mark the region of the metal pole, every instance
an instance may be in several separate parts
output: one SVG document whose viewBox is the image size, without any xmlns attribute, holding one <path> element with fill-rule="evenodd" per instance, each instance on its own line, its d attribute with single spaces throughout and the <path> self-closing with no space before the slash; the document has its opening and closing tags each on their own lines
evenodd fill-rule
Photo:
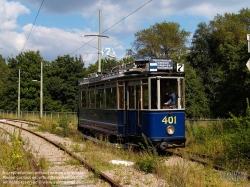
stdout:
<svg viewBox="0 0 250 187">
<path fill-rule="evenodd" d="M 101 37 L 98 37 L 98 73 L 101 73 Z M 103 11 L 99 10 L 99 36 L 101 36 L 102 28 L 101 29 L 102 23 L 101 22 L 102 12 Z"/>
<path fill-rule="evenodd" d="M 18 88 L 18 118 L 20 118 L 20 68 L 19 70 L 19 75 Z"/>
<path fill-rule="evenodd" d="M 40 86 L 40 119 L 44 118 L 43 117 L 43 63 L 41 60 L 41 71 Z"/>
<path fill-rule="evenodd" d="M 248 51 L 250 54 L 250 34 L 247 34 L 248 46 Z"/>
</svg>

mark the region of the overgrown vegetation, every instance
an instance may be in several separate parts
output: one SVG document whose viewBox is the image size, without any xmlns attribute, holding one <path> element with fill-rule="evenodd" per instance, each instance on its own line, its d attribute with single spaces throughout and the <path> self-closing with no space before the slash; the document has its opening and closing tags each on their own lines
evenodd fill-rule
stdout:
<svg viewBox="0 0 250 187">
<path fill-rule="evenodd" d="M 20 131 L 18 135 L 16 135 L 16 132 L 12 132 L 14 133 L 8 136 L 6 135 L 4 135 L 1 131 L 0 142 L 1 140 L 0 149 L 1 154 L 0 161 L 1 159 L 0 164 L 3 168 L 4 166 L 5 171 L 12 171 L 23 170 L 29 168 L 29 164 L 28 164 L 26 156 L 22 149 L 22 143 L 23 145 L 20 135 Z"/>
<path fill-rule="evenodd" d="M 139 145 L 142 147 L 142 148 L 144 152 L 140 152 L 136 160 L 136 164 L 135 166 L 142 171 L 146 172 L 147 173 L 152 173 L 155 169 L 156 171 L 157 165 L 157 159 L 158 155 L 156 147 L 154 147 L 151 141 L 143 134 L 144 143 Z"/>
<path fill-rule="evenodd" d="M 214 163 L 234 170 L 250 172 L 250 148 L 249 144 L 250 140 L 250 109 L 248 99 L 247 102 L 247 108 L 245 117 L 237 117 L 232 114 L 230 119 L 215 122 L 203 123 L 195 123 L 194 128 L 194 133 L 188 126 L 187 130 L 188 138 L 187 147 L 192 150 L 201 153 L 203 153 L 212 157 L 214 161 Z"/>
<path fill-rule="evenodd" d="M 20 134 L 20 130 L 17 135 L 15 131 L 11 134 L 7 134 L 0 130 L 0 182 L 1 186 L 26 186 L 19 183 L 17 184 L 11 184 L 8 180 L 9 177 L 20 177 L 23 181 L 25 180 L 22 175 L 12 175 L 11 172 L 23 172 L 32 171 L 32 169 L 30 168 L 27 155 L 24 153 L 22 147 L 23 143 Z M 32 186 L 36 186 L 34 185 L 29 185 Z"/>
<path fill-rule="evenodd" d="M 45 131 L 49 132 L 53 134 L 56 134 L 63 137 L 67 137 L 71 136 L 73 139 L 77 141 L 81 139 L 80 134 L 77 130 L 76 126 L 73 122 L 73 116 L 62 115 L 56 122 L 55 120 L 49 121 L 51 120 L 47 121 L 43 120 L 41 124 L 41 125 L 37 126 L 40 131 Z"/>
<path fill-rule="evenodd" d="M 158 156 L 157 150 L 147 138 L 148 137 L 143 136 L 144 142 L 141 146 L 143 151 L 138 153 L 128 150 L 119 149 L 108 146 L 106 140 L 98 144 L 89 141 L 85 141 L 83 146 L 78 145 L 79 142 L 72 145 L 71 149 L 79 154 L 81 154 L 83 158 L 101 171 L 114 170 L 117 175 L 124 171 L 123 167 L 110 164 L 110 160 L 115 159 L 121 159 L 135 162 L 134 168 L 141 171 L 146 174 L 155 174 L 158 178 L 167 181 L 167 184 L 171 186 L 185 187 L 190 186 L 194 187 L 207 186 L 218 186 L 222 187 L 245 186 L 247 181 L 239 181 L 235 176 L 229 177 L 227 173 L 225 174 L 210 168 L 205 168 L 202 166 L 197 164 L 191 163 L 184 159 L 177 159 L 173 157 L 166 158 Z M 192 148 L 192 150 L 202 153 L 209 154 L 214 158 L 214 162 L 220 165 L 224 163 L 224 166 L 228 167 L 230 163 L 235 163 L 229 167 L 245 172 L 249 171 L 249 157 L 247 144 L 243 141 L 236 141 L 232 137 L 239 137 L 249 143 L 249 130 L 245 130 L 249 128 L 249 104 L 246 117 L 236 117 L 232 116 L 232 119 L 215 123 L 197 124 L 194 125 L 194 135 L 188 125 L 187 131 L 188 137 L 187 148 Z M 60 136 L 64 136 L 65 134 L 62 129 L 63 127 L 67 126 L 69 137 L 74 137 L 75 140 L 81 140 L 81 134 L 78 132 L 75 124 L 70 124 L 71 120 L 64 116 L 58 123 L 50 122 L 43 123 L 40 127 L 45 131 L 49 130 L 50 132 L 59 134 Z M 126 177 L 126 184 L 133 184 L 129 173 Z M 41 159 L 40 162 L 41 168 L 46 168 L 46 161 Z M 152 186 L 152 180 L 145 181 L 145 185 Z M 79 164 L 73 162 L 69 160 L 68 163 L 73 164 Z M 121 178 L 117 177 L 116 180 L 121 182 Z M 238 149 L 234 149 L 236 145 Z"/>
</svg>

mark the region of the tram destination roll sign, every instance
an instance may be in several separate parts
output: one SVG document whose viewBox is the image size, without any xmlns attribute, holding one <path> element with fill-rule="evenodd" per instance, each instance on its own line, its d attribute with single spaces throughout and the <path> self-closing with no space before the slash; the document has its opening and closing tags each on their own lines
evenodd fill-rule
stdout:
<svg viewBox="0 0 250 187">
<path fill-rule="evenodd" d="M 168 70 L 173 70 L 173 60 L 171 59 L 152 59 L 150 63 L 150 71 Z"/>
</svg>

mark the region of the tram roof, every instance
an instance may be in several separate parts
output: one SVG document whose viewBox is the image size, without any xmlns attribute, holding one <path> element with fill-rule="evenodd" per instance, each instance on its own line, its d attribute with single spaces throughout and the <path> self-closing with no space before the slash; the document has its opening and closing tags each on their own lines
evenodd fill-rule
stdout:
<svg viewBox="0 0 250 187">
<path fill-rule="evenodd" d="M 141 59 L 143 60 L 137 60 L 130 64 L 127 64 L 114 67 L 110 72 L 94 73 L 90 74 L 89 77 L 83 79 L 83 80 L 79 82 L 79 85 L 87 84 L 102 81 L 114 79 L 130 79 L 142 77 L 162 76 L 173 77 L 184 77 L 184 72 L 176 72 L 178 71 L 173 69 L 173 63 L 172 59 L 157 59 L 147 60 Z"/>
</svg>

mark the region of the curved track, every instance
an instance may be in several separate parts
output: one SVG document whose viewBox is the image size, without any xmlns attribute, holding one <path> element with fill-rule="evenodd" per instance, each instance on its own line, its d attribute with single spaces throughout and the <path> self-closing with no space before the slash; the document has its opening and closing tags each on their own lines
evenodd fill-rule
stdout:
<svg viewBox="0 0 250 187">
<path fill-rule="evenodd" d="M 191 161 L 199 163 L 203 165 L 208 165 L 212 167 L 213 169 L 221 171 L 226 171 L 232 173 L 234 173 L 235 176 L 246 178 L 249 180 L 250 180 L 250 175 L 248 175 L 244 172 L 235 171 L 231 170 L 228 169 L 215 164 L 213 164 L 210 162 L 209 161 L 210 157 L 206 155 L 197 153 L 190 152 L 190 151 L 183 153 L 181 151 L 177 149 L 178 153 L 176 151 L 172 151 L 168 150 L 167 153 L 173 155 L 183 158 L 185 158 Z M 189 157 L 187 158 L 186 154 L 191 155 L 195 156 L 193 157 Z"/>
<path fill-rule="evenodd" d="M 4 123 L 5 125 L 9 125 L 13 127 L 21 129 L 38 137 L 48 142 L 54 146 L 58 148 L 69 155 L 71 157 L 75 159 L 81 163 L 86 169 L 90 170 L 95 173 L 99 173 L 98 174 L 102 180 L 103 180 L 110 184 L 110 186 L 118 187 L 122 187 L 122 185 L 121 185 L 108 176 L 101 172 L 97 170 L 90 164 L 86 162 L 86 161 L 79 157 L 74 153 L 69 150 L 60 144 L 57 143 L 48 138 L 37 133 L 22 127 L 22 124 L 21 126 L 13 124 L 13 122 L 15 123 L 19 122 L 23 123 L 30 124 L 30 122 L 21 121 L 17 120 L 6 120 Z M 74 184 L 74 186 L 79 186 L 82 184 Z"/>
</svg>

